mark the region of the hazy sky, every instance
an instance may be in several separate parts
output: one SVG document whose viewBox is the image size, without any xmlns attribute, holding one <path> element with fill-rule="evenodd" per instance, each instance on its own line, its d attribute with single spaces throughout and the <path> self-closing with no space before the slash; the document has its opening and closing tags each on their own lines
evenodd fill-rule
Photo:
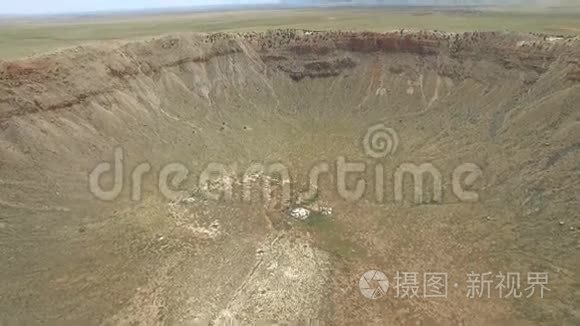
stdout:
<svg viewBox="0 0 580 326">
<path fill-rule="evenodd" d="M 278 0 L 0 0 L 0 14 L 47 14 L 71 12 L 84 12 L 108 10 L 139 9 L 182 7 L 201 5 L 247 4 L 276 3 Z"/>
<path fill-rule="evenodd" d="M 576 3 L 580 2 L 579 0 L 315 0 L 311 1 L 307 0 L 0 0 L 0 15 L 5 14 L 46 14 L 80 12 L 107 11 L 163 8 L 180 7 L 190 7 L 198 5 L 254 4 L 272 4 L 277 3 L 296 4 L 323 3 L 333 3 L 342 2 L 374 4 L 380 3 L 391 4 L 429 5 L 438 4 L 499 4 L 522 3 L 533 4 L 556 5 L 561 3 Z"/>
</svg>

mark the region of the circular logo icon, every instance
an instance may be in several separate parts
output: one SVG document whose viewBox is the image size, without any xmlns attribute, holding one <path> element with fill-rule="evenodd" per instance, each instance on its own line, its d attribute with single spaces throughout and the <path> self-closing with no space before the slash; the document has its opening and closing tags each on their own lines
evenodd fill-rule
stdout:
<svg viewBox="0 0 580 326">
<path fill-rule="evenodd" d="M 359 288 L 362 295 L 368 299 L 374 300 L 382 298 L 387 293 L 389 286 L 389 282 L 387 276 L 383 273 L 379 271 L 374 270 L 370 270 L 363 274 L 359 281 Z"/>
<path fill-rule="evenodd" d="M 395 153 L 399 144 L 399 137 L 397 133 L 393 128 L 389 128 L 382 123 L 369 127 L 363 141 L 363 143 L 365 154 L 372 158 L 379 159 Z"/>
</svg>

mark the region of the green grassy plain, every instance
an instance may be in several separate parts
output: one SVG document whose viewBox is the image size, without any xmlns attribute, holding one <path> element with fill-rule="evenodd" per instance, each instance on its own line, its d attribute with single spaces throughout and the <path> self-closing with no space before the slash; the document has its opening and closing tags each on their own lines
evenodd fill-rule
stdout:
<svg viewBox="0 0 580 326">
<path fill-rule="evenodd" d="M 344 9 L 265 10 L 148 15 L 140 16 L 93 17 L 72 17 L 48 21 L 35 20 L 7 21 L 0 24 L 0 59 L 10 59 L 42 53 L 63 47 L 67 47 L 95 41 L 132 39 L 179 32 L 260 31 L 275 28 L 292 28 L 322 30 L 338 29 L 350 30 L 386 31 L 403 28 L 408 29 L 437 30 L 454 32 L 473 31 L 493 31 L 540 32 L 555 34 L 580 34 L 580 10 L 522 11 L 489 10 L 485 11 L 448 10 L 432 11 L 425 9 Z"/>
</svg>

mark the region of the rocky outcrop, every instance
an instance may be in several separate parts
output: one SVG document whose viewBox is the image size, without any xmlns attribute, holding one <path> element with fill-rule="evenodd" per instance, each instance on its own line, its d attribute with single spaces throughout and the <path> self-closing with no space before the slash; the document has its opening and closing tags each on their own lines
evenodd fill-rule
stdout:
<svg viewBox="0 0 580 326">
<path fill-rule="evenodd" d="M 0 122 L 11 116 L 40 111 L 68 108 L 98 94 L 103 94 L 126 87 L 125 79 L 140 74 L 151 76 L 159 73 L 162 69 L 182 66 L 189 63 L 203 63 L 218 57 L 244 53 L 249 56 L 258 58 L 271 70 L 283 72 L 296 82 L 306 78 L 322 78 L 336 76 L 357 65 L 356 55 L 375 54 L 411 54 L 426 58 L 437 56 L 446 58 L 436 68 L 441 75 L 459 79 L 473 77 L 463 63 L 469 61 L 489 61 L 509 69 L 516 69 L 543 74 L 553 62 L 562 57 L 576 58 L 580 52 L 577 39 L 569 38 L 552 39 L 542 35 L 517 35 L 506 33 L 469 33 L 457 34 L 437 32 L 409 32 L 404 30 L 386 33 L 328 32 L 297 30 L 275 30 L 270 32 L 233 34 L 225 33 L 169 36 L 142 42 L 129 42 L 124 44 L 98 47 L 78 47 L 38 57 L 0 63 Z M 578 82 L 578 73 L 571 72 L 567 78 L 572 82 Z"/>
</svg>

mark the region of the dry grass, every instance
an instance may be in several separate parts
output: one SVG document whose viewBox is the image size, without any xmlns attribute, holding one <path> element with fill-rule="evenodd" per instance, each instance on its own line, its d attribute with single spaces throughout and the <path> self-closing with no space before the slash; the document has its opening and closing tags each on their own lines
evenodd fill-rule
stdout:
<svg viewBox="0 0 580 326">
<path fill-rule="evenodd" d="M 0 25 L 0 58 L 7 59 L 31 55 L 56 49 L 62 47 L 75 46 L 86 42 L 140 38 L 169 33 L 186 32 L 245 31 L 254 30 L 258 31 L 275 28 L 297 28 L 321 30 L 340 29 L 355 30 L 387 31 L 401 28 L 458 32 L 480 30 L 507 30 L 521 32 L 541 32 L 557 34 L 577 34 L 580 29 L 580 20 L 575 12 L 569 13 L 560 11 L 546 12 L 515 12 L 495 11 L 479 12 L 449 11 L 429 12 L 424 10 L 364 9 L 302 9 L 293 10 L 243 11 L 154 15 L 135 17 L 96 18 L 76 17 L 50 21 L 17 21 Z"/>
</svg>

